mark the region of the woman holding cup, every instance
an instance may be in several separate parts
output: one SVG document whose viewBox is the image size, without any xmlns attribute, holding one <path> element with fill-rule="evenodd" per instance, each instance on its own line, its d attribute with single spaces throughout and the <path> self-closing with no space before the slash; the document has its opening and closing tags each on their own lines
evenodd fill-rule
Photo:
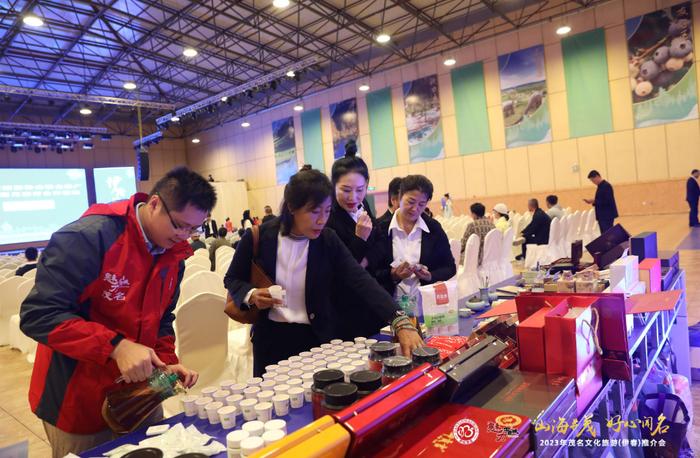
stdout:
<svg viewBox="0 0 700 458">
<path fill-rule="evenodd" d="M 393 325 L 405 354 L 409 355 L 412 349 L 423 344 L 418 332 L 407 324 L 409 320 L 388 294 L 353 258 L 351 253 L 332 230 L 325 228 L 331 208 L 332 185 L 326 176 L 316 170 L 303 170 L 292 176 L 285 188 L 280 218 L 260 227 L 257 262 L 272 281 L 286 290 L 286 303 L 273 297 L 267 288 L 255 289 L 250 283 L 253 248 L 252 232 L 246 233 L 240 243 L 223 282 L 234 301 L 242 307 L 256 306 L 261 312 L 252 334 L 254 361 L 254 375 L 260 376 L 266 366 L 312 348 L 337 337 L 339 313 L 338 304 L 331 300 L 332 289 L 340 286 L 356 291 L 362 300 L 361 304 L 376 310 L 385 322 Z"/>
</svg>

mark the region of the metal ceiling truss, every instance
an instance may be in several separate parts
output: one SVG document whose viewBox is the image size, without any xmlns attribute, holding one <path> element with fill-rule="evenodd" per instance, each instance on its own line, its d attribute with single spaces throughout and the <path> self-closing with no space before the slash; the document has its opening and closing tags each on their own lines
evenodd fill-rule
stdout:
<svg viewBox="0 0 700 458">
<path fill-rule="evenodd" d="M 272 6 L 272 0 L 200 0 L 181 2 L 166 0 L 11 0 L 0 4 L 0 90 L 13 96 L 2 104 L 1 120 L 31 119 L 36 113 L 27 106 L 42 99 L 65 100 L 70 103 L 41 107 L 53 112 L 53 124 L 79 119 L 76 108 L 82 103 L 100 104 L 90 121 L 103 125 L 135 125 L 134 106 L 141 105 L 144 120 L 152 122 L 177 106 L 184 110 L 205 102 L 219 111 L 190 122 L 180 134 L 208 128 L 350 81 L 367 81 L 371 75 L 438 54 L 447 53 L 471 43 L 609 1 L 605 0 L 293 0 L 290 7 L 280 10 Z M 272 77 L 312 58 L 315 63 L 296 81 L 282 78 L 275 88 L 262 91 L 251 97 L 240 97 L 228 106 L 214 103 L 222 93 L 234 93 L 250 82 Z M 23 26 L 22 17 L 32 11 L 44 19 L 45 26 L 37 28 Z M 198 57 L 184 58 L 181 51 L 186 45 L 198 49 Z M 389 33 L 393 39 L 384 46 L 376 42 L 378 33 Z M 137 83 L 138 95 L 121 87 L 127 79 Z M 14 87 L 14 93 L 1 88 Z"/>
</svg>

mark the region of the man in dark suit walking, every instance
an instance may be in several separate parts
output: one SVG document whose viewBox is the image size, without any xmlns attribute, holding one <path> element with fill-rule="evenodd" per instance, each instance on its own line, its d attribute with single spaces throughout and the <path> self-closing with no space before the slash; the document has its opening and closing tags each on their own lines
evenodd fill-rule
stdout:
<svg viewBox="0 0 700 458">
<path fill-rule="evenodd" d="M 204 232 L 205 238 L 213 237 L 217 237 L 218 233 L 218 228 L 217 224 L 215 220 L 211 218 L 211 214 L 209 213 L 206 220 L 202 225 L 202 231 Z"/>
<path fill-rule="evenodd" d="M 585 202 L 594 206 L 596 218 L 598 222 L 601 234 L 605 232 L 613 226 L 615 218 L 619 217 L 617 209 L 612 185 L 602 178 L 599 172 L 595 170 L 591 170 L 588 175 L 588 179 L 597 186 L 596 193 L 594 199 L 584 199 Z"/>
<path fill-rule="evenodd" d="M 700 170 L 694 168 L 691 172 L 691 177 L 688 178 L 686 188 L 686 200 L 688 203 L 690 208 L 689 219 L 689 227 L 700 227 L 700 222 L 698 219 L 698 201 L 700 197 L 700 186 L 697 181 L 700 176 Z"/>
</svg>

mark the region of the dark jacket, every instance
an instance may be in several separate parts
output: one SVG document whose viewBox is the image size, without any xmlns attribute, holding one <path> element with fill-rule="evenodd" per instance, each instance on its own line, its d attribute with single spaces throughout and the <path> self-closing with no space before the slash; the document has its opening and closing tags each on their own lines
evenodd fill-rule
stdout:
<svg viewBox="0 0 700 458">
<path fill-rule="evenodd" d="M 691 176 L 688 178 L 686 186 L 686 201 L 690 203 L 697 203 L 700 196 L 700 186 L 695 178 Z"/>
<path fill-rule="evenodd" d="M 356 223 L 347 211 L 344 209 L 334 200 L 332 205 L 332 209 L 326 227 L 333 229 L 341 240 L 350 251 L 357 262 L 361 262 L 367 255 L 369 250 L 376 241 L 377 237 L 377 230 L 376 221 L 368 207 L 365 207 L 371 220 L 373 225 L 373 229 L 367 241 L 360 238 L 355 235 Z"/>
<path fill-rule="evenodd" d="M 225 246 L 232 247 L 231 243 L 225 238 L 218 238 L 213 241 L 209 249 L 209 257 L 211 264 L 211 271 L 216 271 L 216 252 L 220 247 Z"/>
<path fill-rule="evenodd" d="M 616 205 L 613 188 L 607 181 L 603 180 L 597 187 L 593 205 L 595 208 L 596 220 L 600 221 L 613 220 L 619 216 Z"/>
<path fill-rule="evenodd" d="M 135 203 L 147 201 L 147 194 L 136 194 L 130 200 L 94 205 L 78 220 L 60 229 L 53 234 L 39 262 L 35 286 L 21 305 L 20 326 L 23 333 L 39 342 L 30 385 L 29 400 L 33 412 L 40 418 L 66 432 L 78 434 L 92 434 L 107 428 L 100 411 L 107 391 L 118 387 L 114 382 L 120 373 L 110 354 L 122 337 L 154 349 L 159 358 L 167 364 L 177 364 L 173 326 L 175 306 L 179 296 L 179 287 L 184 271 L 184 258 L 193 255 L 189 245 L 184 241 L 155 257 L 149 252 L 136 218 Z"/>
<path fill-rule="evenodd" d="M 430 232 L 428 233 L 422 232 L 420 264 L 425 265 L 432 274 L 431 282 L 420 281 L 422 285 L 430 284 L 448 280 L 456 274 L 456 267 L 454 258 L 451 251 L 448 238 L 439 222 L 425 215 L 421 215 Z M 371 264 L 377 279 L 391 295 L 395 293 L 396 283 L 391 276 L 391 264 L 393 260 L 393 250 L 392 237 L 388 232 L 391 220 L 381 222 L 378 229 L 380 239 L 377 250 L 377 257 L 372 257 Z"/>
<path fill-rule="evenodd" d="M 523 229 L 522 233 L 526 240 L 525 243 L 530 244 L 544 245 L 548 244 L 551 220 L 547 214 L 539 207 L 533 214 L 532 221 Z"/>
<path fill-rule="evenodd" d="M 391 220 L 393 217 L 393 212 L 392 214 L 389 210 L 385 210 L 387 211 L 381 216 L 377 218 L 377 225 L 380 225 L 385 223 L 386 222 L 388 228 L 388 224 L 390 224 Z"/>
<path fill-rule="evenodd" d="M 216 238 L 218 235 L 218 228 L 217 224 L 215 220 L 211 219 L 209 223 L 205 222 L 203 223 L 202 227 L 203 233 L 204 231 L 205 238 L 214 237 Z"/>
<path fill-rule="evenodd" d="M 276 216 L 271 214 L 272 215 L 265 215 L 262 220 L 262 224 L 266 223 L 271 220 L 275 218 L 276 218 Z"/>
<path fill-rule="evenodd" d="M 34 269 L 36 269 L 37 264 L 36 261 L 34 261 L 21 266 L 16 270 L 15 275 L 18 276 L 22 276 L 26 273 Z"/>
<path fill-rule="evenodd" d="M 336 337 L 339 324 L 338 304 L 332 302 L 332 293 L 335 288 L 342 287 L 356 292 L 361 299 L 355 306 L 366 306 L 378 312 L 384 323 L 390 323 L 399 309 L 391 297 L 381 287 L 353 258 L 351 254 L 332 229 L 325 228 L 319 237 L 309 242 L 306 276 L 306 308 L 313 332 L 321 342 L 327 342 Z M 228 271 L 224 279 L 224 284 L 236 304 L 244 304 L 244 298 L 252 288 L 250 282 L 250 268 L 252 257 L 252 232 L 246 231 L 237 248 Z M 280 228 L 279 218 L 260 226 L 259 250 L 258 263 L 273 282 L 275 282 L 278 239 Z M 267 312 L 262 312 L 260 320 L 267 320 Z"/>
<path fill-rule="evenodd" d="M 190 243 L 190 246 L 194 252 L 195 251 L 198 249 L 204 248 L 205 249 L 207 248 L 205 243 L 203 241 L 199 240 L 195 240 Z"/>
</svg>

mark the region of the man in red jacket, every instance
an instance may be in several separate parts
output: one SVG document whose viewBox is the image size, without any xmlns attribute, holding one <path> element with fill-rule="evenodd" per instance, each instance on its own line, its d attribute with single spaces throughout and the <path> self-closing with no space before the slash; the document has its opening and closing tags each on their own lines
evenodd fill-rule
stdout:
<svg viewBox="0 0 700 458">
<path fill-rule="evenodd" d="M 204 178 L 185 168 L 176 168 L 158 181 L 149 195 L 138 193 L 127 200 L 92 206 L 80 219 L 54 232 L 38 264 L 35 286 L 21 306 L 21 330 L 39 343 L 30 386 L 29 399 L 32 410 L 42 420 L 55 457 L 82 452 L 113 438 L 100 413 L 106 393 L 116 387 L 115 380 L 120 376 L 128 383 L 146 380 L 156 366 L 178 374 L 186 388 L 195 384 L 199 374 L 180 365 L 175 354 L 174 311 L 184 270 L 184 260 L 193 254 L 186 238 L 199 229 L 216 202 L 215 190 Z"/>
</svg>

